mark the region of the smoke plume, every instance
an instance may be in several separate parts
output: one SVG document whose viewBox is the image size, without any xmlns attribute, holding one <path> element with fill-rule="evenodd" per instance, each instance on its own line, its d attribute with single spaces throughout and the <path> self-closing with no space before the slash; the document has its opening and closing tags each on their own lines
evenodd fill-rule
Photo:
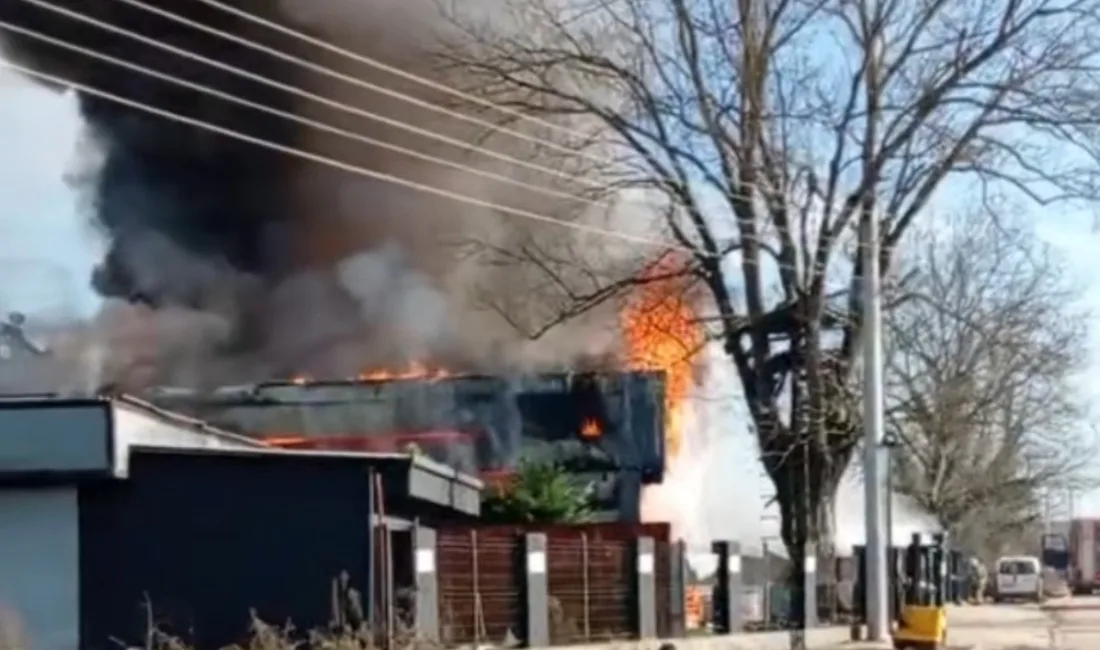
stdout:
<svg viewBox="0 0 1100 650">
<path fill-rule="evenodd" d="M 704 576 L 714 571 L 717 559 L 710 549 L 711 540 L 737 540 L 747 555 L 758 557 L 766 546 L 773 553 L 786 554 L 780 536 L 779 508 L 773 501 L 775 489 L 759 462 L 759 447 L 751 428 L 751 417 L 745 408 L 735 371 L 724 358 L 725 351 L 710 345 L 701 355 L 700 361 L 705 370 L 692 396 L 686 438 L 678 456 L 672 459 L 662 484 L 648 487 L 643 503 L 643 513 L 647 520 L 670 522 L 675 536 L 686 540 L 692 568 Z M 862 470 L 858 461 L 852 463 L 841 482 L 834 505 L 836 550 L 842 555 L 850 554 L 853 546 L 865 544 Z M 913 533 L 930 533 L 940 530 L 936 520 L 910 499 L 898 494 L 892 494 L 891 536 L 896 547 L 908 544 Z"/>
<path fill-rule="evenodd" d="M 606 242 L 591 242 L 561 229 L 375 180 L 168 120 L 83 93 L 78 100 L 97 162 L 82 182 L 92 223 L 107 242 L 106 254 L 90 282 L 108 302 L 98 320 L 68 337 L 70 353 L 106 380 L 132 384 L 168 382 L 200 385 L 295 374 L 336 375 L 419 360 L 468 367 L 525 358 L 563 360 L 586 354 L 612 319 L 614 307 L 596 312 L 569 335 L 559 335 L 536 352 L 522 345 L 514 323 L 545 321 L 556 302 L 538 272 L 523 265 L 488 263 L 484 250 L 516 251 L 533 242 L 566 258 L 612 267 L 635 264 L 634 253 L 616 256 Z M 48 73 L 271 142 L 486 201 L 574 220 L 614 220 L 614 213 L 583 211 L 576 205 L 357 142 L 116 67 L 19 35 L 3 36 L 4 56 Z M 549 187 L 556 182 L 443 144 L 195 62 L 19 0 L 0 0 L 1 19 L 284 111 L 488 171 Z M 441 72 L 430 52 L 443 40 L 456 38 L 430 0 L 235 0 L 234 7 L 451 86 L 468 85 L 458 72 Z M 474 142 L 484 129 L 301 67 L 115 0 L 48 0 L 53 4 L 305 91 L 438 134 Z M 348 75 L 438 104 L 454 106 L 454 99 L 195 0 L 146 0 L 151 5 Z M 537 161 L 540 155 L 526 142 L 496 138 L 489 144 L 495 151 Z M 479 299 L 487 295 L 510 308 L 507 320 Z M 476 12 L 494 3 L 472 0 L 464 11 Z"/>
</svg>

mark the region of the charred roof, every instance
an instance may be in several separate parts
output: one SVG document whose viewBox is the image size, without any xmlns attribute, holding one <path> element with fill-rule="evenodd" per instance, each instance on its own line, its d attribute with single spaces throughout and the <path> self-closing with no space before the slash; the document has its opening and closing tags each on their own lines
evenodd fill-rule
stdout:
<svg viewBox="0 0 1100 650">
<path fill-rule="evenodd" d="M 224 387 L 208 392 L 162 387 L 148 394 L 150 401 L 248 435 L 268 438 L 365 436 L 377 442 L 376 451 L 389 450 L 385 444 L 408 444 L 411 435 L 424 434 L 424 440 L 414 440 L 430 456 L 469 472 L 511 466 L 522 456 L 548 456 L 562 462 L 583 458 L 586 465 L 608 470 L 635 469 L 658 481 L 664 466 L 664 375 L 658 372 L 622 372 L 618 373 L 557 373 L 510 376 L 454 376 L 384 380 L 284 381 Z M 601 435 L 591 436 L 592 423 L 596 422 Z M 440 437 L 439 432 L 468 434 Z"/>
</svg>

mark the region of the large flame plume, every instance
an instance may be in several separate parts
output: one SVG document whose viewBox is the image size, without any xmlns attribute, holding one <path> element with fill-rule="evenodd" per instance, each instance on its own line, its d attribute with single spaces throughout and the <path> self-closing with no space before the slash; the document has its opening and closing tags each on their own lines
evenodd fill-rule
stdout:
<svg viewBox="0 0 1100 650">
<path fill-rule="evenodd" d="M 675 274 L 674 270 L 682 265 L 682 260 L 669 258 L 652 267 L 648 276 L 628 302 L 622 314 L 622 327 L 629 365 L 632 369 L 662 371 L 666 374 L 665 427 L 667 459 L 672 460 L 676 457 L 683 443 L 690 407 L 689 397 L 696 382 L 697 356 L 706 340 L 705 333 L 695 309 L 695 294 L 691 276 Z"/>
</svg>

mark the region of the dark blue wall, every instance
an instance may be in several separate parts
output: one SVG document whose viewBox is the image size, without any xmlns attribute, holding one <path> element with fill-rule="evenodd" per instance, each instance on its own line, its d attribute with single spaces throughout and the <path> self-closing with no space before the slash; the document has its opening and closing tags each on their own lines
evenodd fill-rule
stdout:
<svg viewBox="0 0 1100 650">
<path fill-rule="evenodd" d="M 241 639 L 248 627 L 250 610 L 273 624 L 292 621 L 301 631 L 325 624 L 331 619 L 331 581 L 346 570 L 354 587 L 366 594 L 370 561 L 371 487 L 363 462 L 336 462 L 326 459 L 136 453 L 132 460 L 130 480 L 80 488 L 81 650 L 117 650 L 121 645 L 143 646 L 149 604 L 156 625 L 166 632 L 181 635 L 202 648 L 216 648 Z"/>
</svg>

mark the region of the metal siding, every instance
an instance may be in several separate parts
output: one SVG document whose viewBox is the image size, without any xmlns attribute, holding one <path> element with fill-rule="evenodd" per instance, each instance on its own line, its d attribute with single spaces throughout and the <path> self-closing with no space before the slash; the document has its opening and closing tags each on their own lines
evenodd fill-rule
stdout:
<svg viewBox="0 0 1100 650">
<path fill-rule="evenodd" d="M 109 452 L 109 413 L 106 403 L 99 405 L 62 405 L 43 402 L 41 406 L 13 405 L 0 406 L 0 469 L 0 473 L 108 471 L 111 467 Z"/>
<path fill-rule="evenodd" d="M 345 570 L 357 591 L 367 592 L 370 545 L 370 513 L 367 474 L 359 463 L 289 456 L 136 453 L 131 461 L 130 480 L 81 489 L 82 578 L 85 584 L 95 586 L 83 592 L 83 650 L 116 650 L 119 639 L 129 645 L 142 646 L 146 616 L 143 607 L 150 602 L 154 616 L 165 632 L 180 634 L 200 648 L 217 648 L 241 640 L 252 608 L 263 619 L 276 624 L 292 620 L 300 631 L 325 624 L 330 620 L 332 580 Z"/>
<path fill-rule="evenodd" d="M 78 502 L 75 488 L 0 490 L 0 646 L 33 648 L 37 650 L 76 650 L 79 642 L 79 551 Z"/>
</svg>

